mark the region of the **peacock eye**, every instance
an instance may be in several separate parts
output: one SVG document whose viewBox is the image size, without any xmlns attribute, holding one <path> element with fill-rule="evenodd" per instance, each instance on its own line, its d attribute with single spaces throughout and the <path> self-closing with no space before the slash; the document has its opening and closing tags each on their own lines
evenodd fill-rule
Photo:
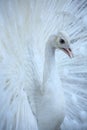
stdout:
<svg viewBox="0 0 87 130">
<path fill-rule="evenodd" d="M 60 41 L 59 41 L 61 44 L 65 44 L 65 40 L 64 39 L 60 39 Z"/>
</svg>

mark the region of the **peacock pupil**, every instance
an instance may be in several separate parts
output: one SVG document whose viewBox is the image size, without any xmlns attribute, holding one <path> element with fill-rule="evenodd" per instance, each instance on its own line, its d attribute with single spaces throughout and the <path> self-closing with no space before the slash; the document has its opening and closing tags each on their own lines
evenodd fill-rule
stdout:
<svg viewBox="0 0 87 130">
<path fill-rule="evenodd" d="M 63 44 L 65 43 L 64 39 L 60 39 L 60 43 Z"/>
</svg>

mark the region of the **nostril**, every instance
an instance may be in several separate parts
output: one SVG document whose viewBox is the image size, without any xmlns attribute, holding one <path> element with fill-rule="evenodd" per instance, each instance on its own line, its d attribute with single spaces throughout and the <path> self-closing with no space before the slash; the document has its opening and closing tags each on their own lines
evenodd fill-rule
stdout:
<svg viewBox="0 0 87 130">
<path fill-rule="evenodd" d="M 69 50 L 70 51 L 71 51 L 70 47 Z"/>
</svg>

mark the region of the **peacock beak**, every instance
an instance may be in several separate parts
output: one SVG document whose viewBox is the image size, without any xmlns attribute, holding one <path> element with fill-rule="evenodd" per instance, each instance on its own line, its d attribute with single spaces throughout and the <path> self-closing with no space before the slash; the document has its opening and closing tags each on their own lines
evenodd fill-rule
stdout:
<svg viewBox="0 0 87 130">
<path fill-rule="evenodd" d="M 62 49 L 64 52 L 65 53 L 71 58 L 73 57 L 73 54 L 71 49 L 70 48 L 66 49 L 67 48 L 62 48 Z"/>
</svg>

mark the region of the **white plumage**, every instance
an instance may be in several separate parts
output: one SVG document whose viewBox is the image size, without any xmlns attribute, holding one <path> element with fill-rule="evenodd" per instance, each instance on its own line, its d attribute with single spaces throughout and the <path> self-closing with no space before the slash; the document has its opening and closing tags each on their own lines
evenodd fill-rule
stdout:
<svg viewBox="0 0 87 130">
<path fill-rule="evenodd" d="M 43 0 L 45 1 L 39 0 L 7 0 L 1 0 L 0 3 L 0 130 L 59 130 L 57 129 L 66 130 L 87 130 L 87 55 L 86 51 L 87 45 L 87 29 L 86 25 L 87 9 L 87 0 Z M 63 32 L 66 40 L 72 44 L 70 45 L 74 54 L 74 58 L 70 59 L 61 51 L 57 50 L 55 54 L 55 63 L 52 52 L 49 48 L 46 53 L 45 51 L 48 40 L 52 40 L 55 39 L 55 36 L 59 36 L 59 32 Z M 47 66 L 45 69 L 45 61 L 47 59 Z M 52 42 L 52 46 L 56 44 L 56 42 Z M 51 36 L 54 35 L 54 37 Z"/>
</svg>

